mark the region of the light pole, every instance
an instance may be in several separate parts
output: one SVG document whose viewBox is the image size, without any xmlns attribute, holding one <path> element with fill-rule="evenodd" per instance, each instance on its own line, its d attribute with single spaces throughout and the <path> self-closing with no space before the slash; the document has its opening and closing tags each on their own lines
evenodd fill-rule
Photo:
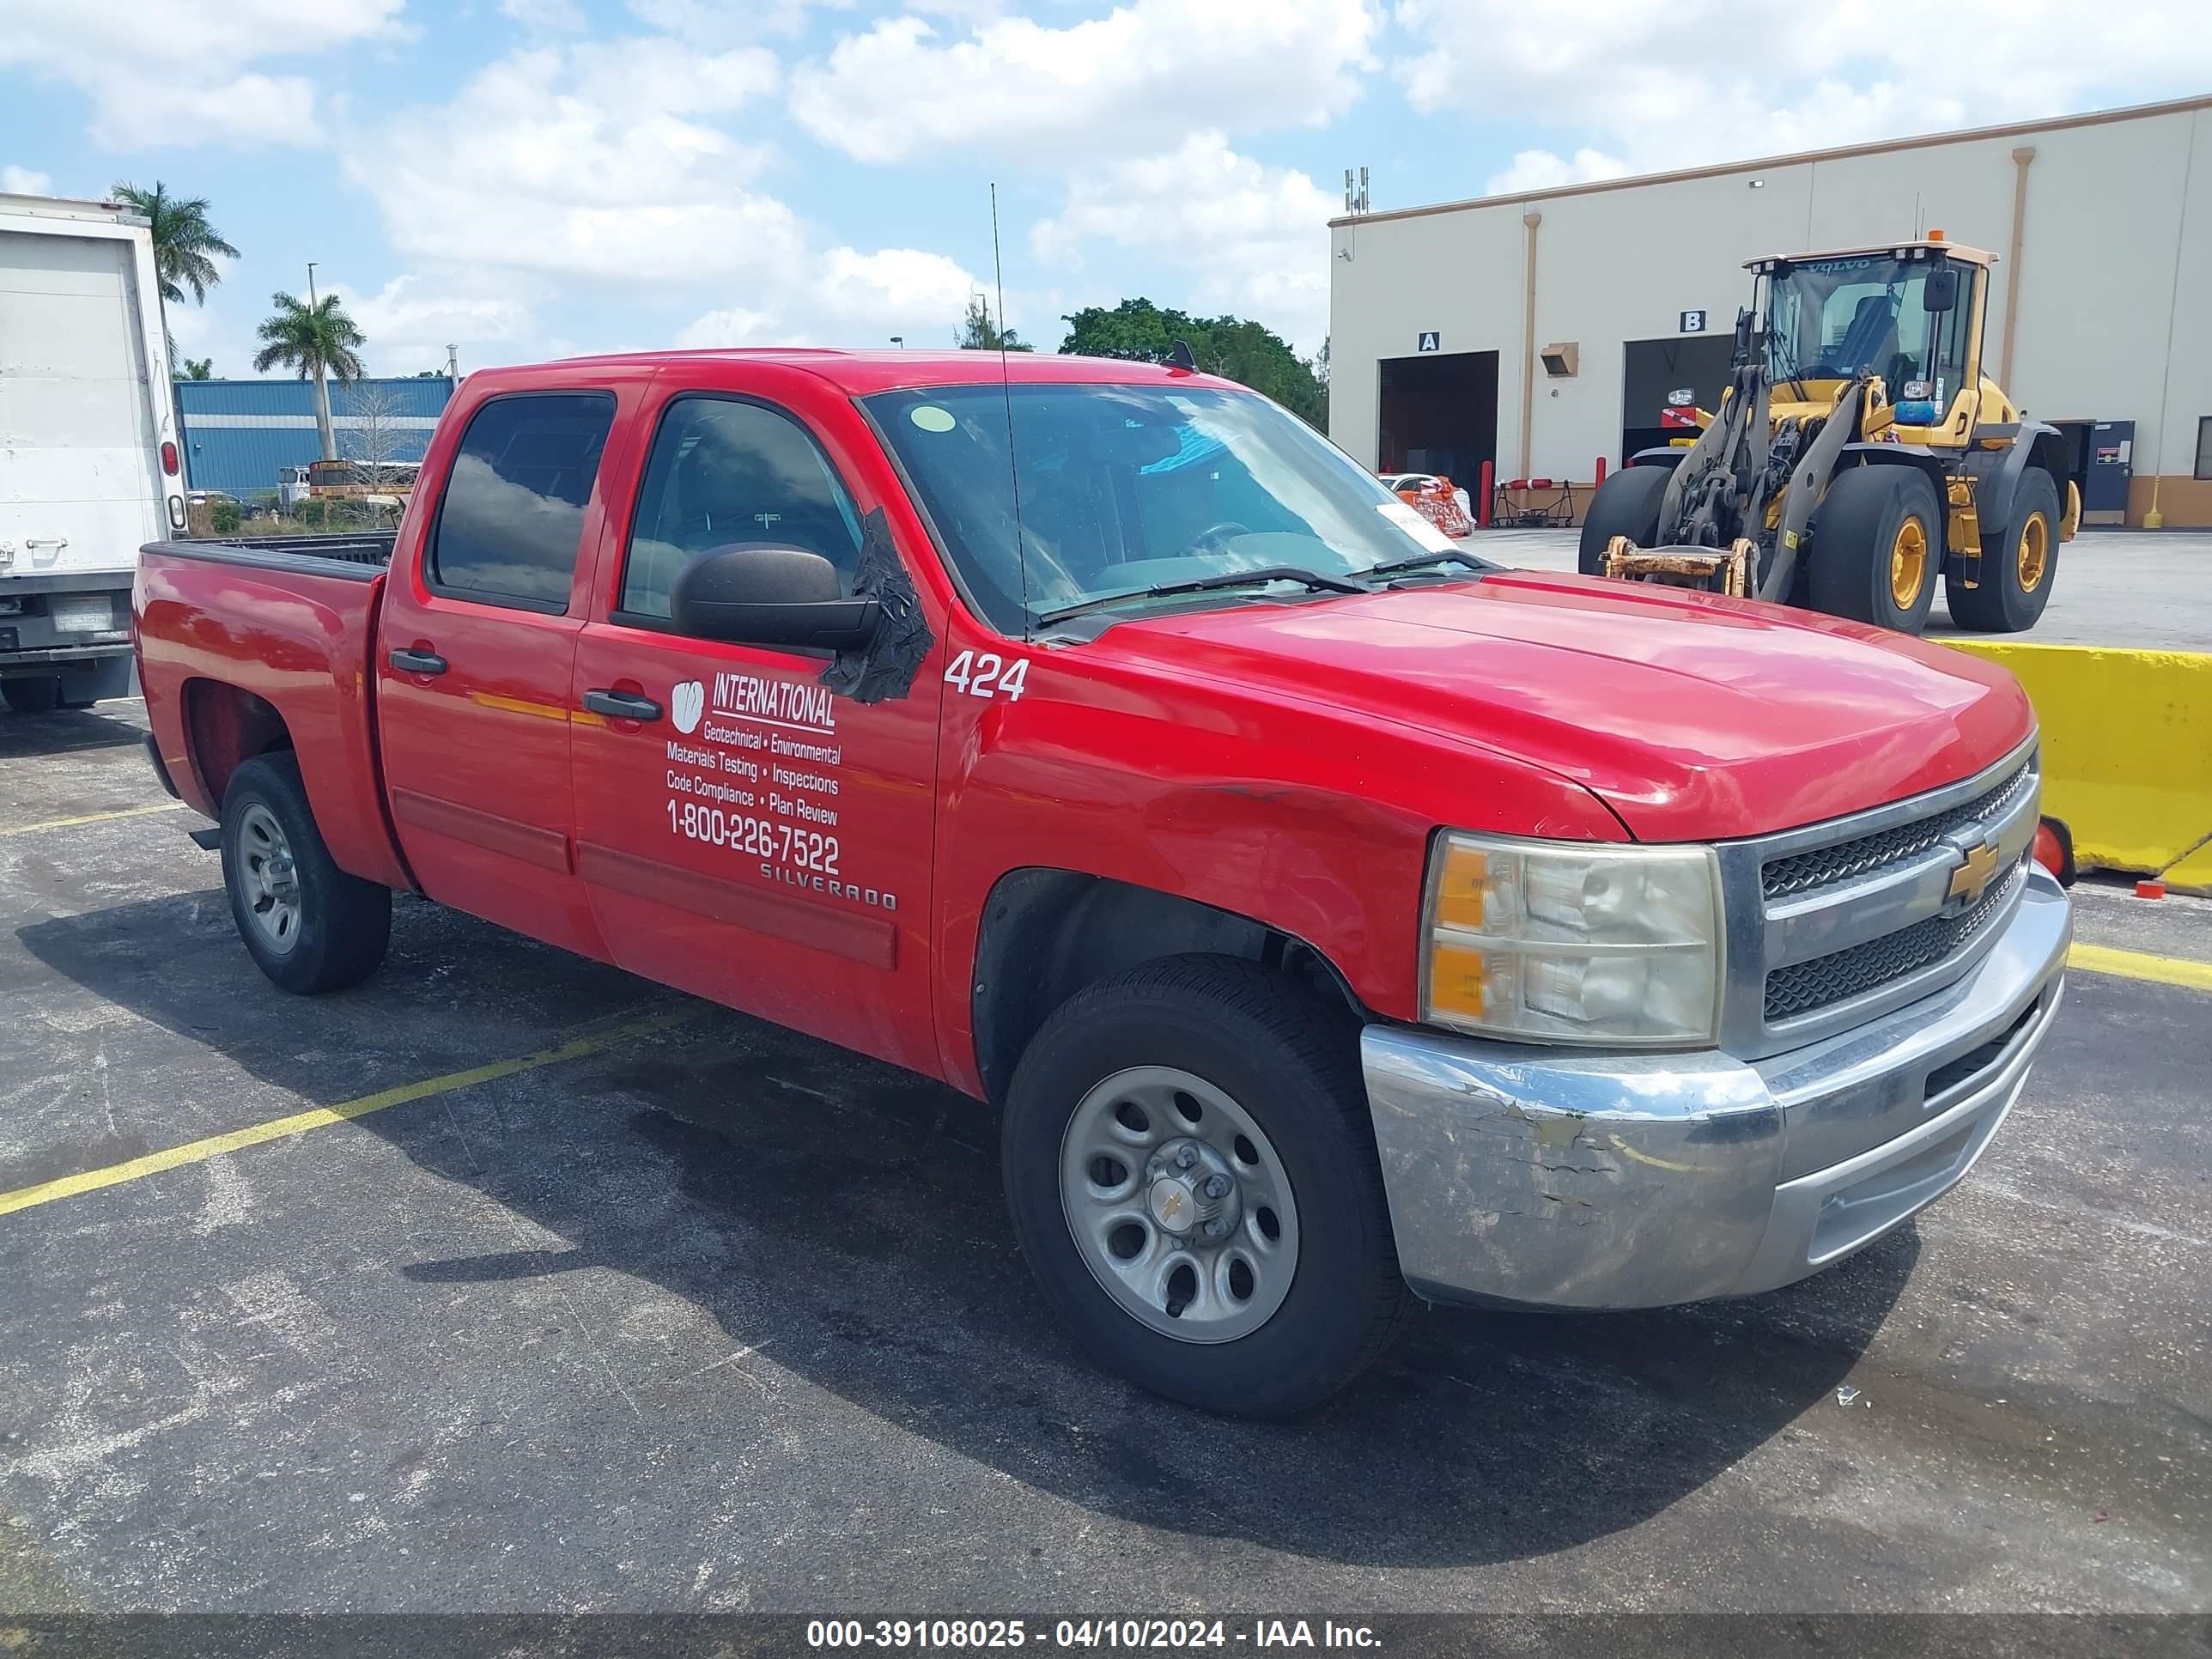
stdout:
<svg viewBox="0 0 2212 1659">
<path fill-rule="evenodd" d="M 307 264 L 307 283 L 310 292 L 310 304 L 312 309 L 317 302 L 313 274 L 318 262 L 311 262 Z"/>
<path fill-rule="evenodd" d="M 893 336 L 889 337 L 890 343 L 898 348 L 903 349 L 903 336 Z"/>
</svg>

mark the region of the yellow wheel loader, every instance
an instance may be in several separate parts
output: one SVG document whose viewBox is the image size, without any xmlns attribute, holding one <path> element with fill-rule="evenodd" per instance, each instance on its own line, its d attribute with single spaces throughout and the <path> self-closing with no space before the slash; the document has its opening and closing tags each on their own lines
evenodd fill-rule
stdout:
<svg viewBox="0 0 2212 1659">
<path fill-rule="evenodd" d="M 1583 573 L 1698 587 L 1782 602 L 1917 634 L 1924 629 L 1939 574 L 1953 620 L 1963 629 L 1995 632 L 2027 629 L 2041 614 L 2055 579 L 2059 544 L 2075 535 L 2081 507 L 2065 443 L 2055 428 L 2029 422 L 1983 369 L 1983 342 L 1992 255 L 1928 236 L 1877 248 L 1755 259 L 1753 306 L 1738 314 L 1733 378 L 1716 414 L 1696 413 L 1703 433 L 1685 447 L 1643 451 L 1595 492 L 1581 535 L 1579 564 Z"/>
</svg>

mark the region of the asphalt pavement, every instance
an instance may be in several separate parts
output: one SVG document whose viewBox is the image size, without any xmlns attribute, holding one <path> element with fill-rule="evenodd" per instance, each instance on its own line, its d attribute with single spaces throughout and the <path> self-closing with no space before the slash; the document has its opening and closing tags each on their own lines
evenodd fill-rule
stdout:
<svg viewBox="0 0 2212 1659">
<path fill-rule="evenodd" d="M 2088 528 L 2062 545 L 2047 609 L 2032 632 L 2006 637 L 2033 642 L 2212 652 L 2212 532 Z M 1465 545 L 1500 562 L 1550 570 L 1575 569 L 1579 531 L 1509 528 L 1476 532 Z M 1939 587 L 1928 633 L 1936 638 L 1960 633 L 1952 625 Z"/>
<path fill-rule="evenodd" d="M 989 1110 L 944 1089 L 412 900 L 399 903 L 387 965 L 354 992 L 306 1001 L 268 986 L 236 940 L 210 856 L 147 775 L 135 703 L 0 723 L 0 1194 L 118 1168 L 137 1174 L 0 1214 L 0 1612 L 499 1610 L 1107 1614 L 1589 1609 L 2203 1612 L 2212 1607 L 2212 993 L 2079 972 L 2028 1092 L 1972 1177 L 1916 1223 L 1807 1284 L 1749 1300 L 1604 1317 L 1430 1311 L 1349 1395 L 1298 1425 L 1224 1423 L 1161 1402 L 1091 1370 L 1048 1317 L 1007 1232 Z M 2093 895 L 2079 910 L 2085 939 L 2212 962 L 2212 905 Z M 163 1152 L 236 1132 L 230 1149 L 164 1165 Z"/>
</svg>

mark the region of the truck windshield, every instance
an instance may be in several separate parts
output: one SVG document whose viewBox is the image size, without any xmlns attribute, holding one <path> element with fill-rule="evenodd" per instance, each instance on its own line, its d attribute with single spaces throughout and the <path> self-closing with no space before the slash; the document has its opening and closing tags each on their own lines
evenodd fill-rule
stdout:
<svg viewBox="0 0 2212 1659">
<path fill-rule="evenodd" d="M 1770 380 L 1849 379 L 1866 371 L 1881 375 L 1893 399 L 1907 382 L 1934 379 L 1929 345 L 1941 322 L 1923 307 L 1923 289 L 1933 263 L 1879 254 L 1795 261 L 1771 279 L 1767 319 Z"/>
<path fill-rule="evenodd" d="M 993 626 L 1011 635 L 1073 605 L 1250 571 L 1295 571 L 1352 578 L 1382 565 L 1458 556 L 1455 545 L 1369 474 L 1295 417 L 1256 394 L 1196 387 L 985 384 L 882 393 L 864 400 L 930 517 L 969 594 Z M 1250 587 L 1207 588 L 1206 603 L 1230 603 L 1279 589 L 1257 578 Z M 1009 403 L 1019 486 L 1019 551 L 1008 445 Z"/>
</svg>

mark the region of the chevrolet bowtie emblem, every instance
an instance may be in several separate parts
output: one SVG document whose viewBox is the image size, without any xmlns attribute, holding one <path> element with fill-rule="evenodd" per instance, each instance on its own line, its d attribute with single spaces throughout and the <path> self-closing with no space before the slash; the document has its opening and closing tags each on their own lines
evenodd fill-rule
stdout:
<svg viewBox="0 0 2212 1659">
<path fill-rule="evenodd" d="M 1963 899 L 1969 907 L 1978 901 L 1996 873 L 1998 864 L 1998 851 L 1994 842 L 1984 841 L 1964 851 L 1964 861 L 1951 875 L 1948 892 L 1948 898 L 1955 900 Z"/>
</svg>

